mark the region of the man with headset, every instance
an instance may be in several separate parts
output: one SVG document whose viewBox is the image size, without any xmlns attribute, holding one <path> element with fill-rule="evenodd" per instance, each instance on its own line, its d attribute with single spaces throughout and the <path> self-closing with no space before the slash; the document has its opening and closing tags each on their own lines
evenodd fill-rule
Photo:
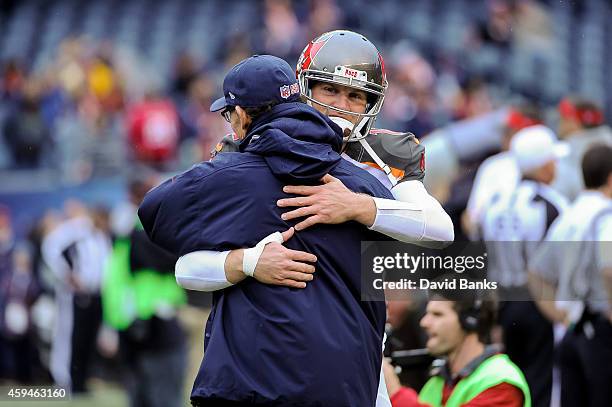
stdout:
<svg viewBox="0 0 612 407">
<path fill-rule="evenodd" d="M 441 358 L 433 364 L 432 375 L 418 395 L 411 389 L 400 386 L 391 369 L 385 369 L 385 375 L 393 407 L 422 406 L 501 406 L 508 407 L 531 406 L 530 392 L 524 376 L 518 367 L 494 345 L 487 345 L 489 333 L 493 325 L 496 311 L 494 303 L 476 292 L 462 293 L 455 291 L 436 291 L 432 295 L 420 324 L 428 336 L 426 347 L 432 355 Z"/>
</svg>

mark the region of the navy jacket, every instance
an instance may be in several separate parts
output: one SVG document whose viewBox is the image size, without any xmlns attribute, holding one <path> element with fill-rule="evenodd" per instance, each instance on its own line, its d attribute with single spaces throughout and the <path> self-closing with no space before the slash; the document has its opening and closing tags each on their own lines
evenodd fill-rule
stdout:
<svg viewBox="0 0 612 407">
<path fill-rule="evenodd" d="M 315 279 L 303 290 L 262 284 L 251 278 L 216 293 L 205 333 L 205 355 L 193 388 L 192 397 L 212 402 L 216 398 L 240 401 L 245 405 L 320 406 L 374 406 L 379 379 L 382 340 L 385 318 L 385 302 L 365 302 L 360 299 L 360 241 L 381 238 L 355 221 L 337 225 L 317 225 L 298 233 L 285 244 L 288 248 L 307 251 L 317 255 Z M 225 250 L 253 246 L 270 233 L 286 230 L 290 225 L 280 218 L 282 210 L 276 206 L 276 200 L 287 196 L 281 189 L 286 184 L 315 184 L 327 172 L 338 178 L 351 190 L 391 199 L 391 193 L 371 175 L 342 159 L 339 154 L 341 143 L 340 129 L 325 116 L 303 103 L 285 103 L 277 106 L 254 123 L 240 146 L 241 153 L 220 153 L 213 161 L 200 164 L 149 192 L 138 213 L 148 234 L 155 243 L 179 255 L 198 250 Z"/>
</svg>

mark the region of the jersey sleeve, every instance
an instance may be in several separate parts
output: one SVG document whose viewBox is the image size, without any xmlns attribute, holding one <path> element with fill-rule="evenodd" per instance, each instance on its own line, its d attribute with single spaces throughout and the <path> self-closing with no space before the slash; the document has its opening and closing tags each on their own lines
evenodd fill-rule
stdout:
<svg viewBox="0 0 612 407">
<path fill-rule="evenodd" d="M 375 152 L 391 169 L 393 175 L 401 182 L 412 180 L 418 180 L 422 182 L 425 174 L 425 148 L 417 139 L 414 134 L 408 132 L 404 133 L 391 131 L 382 129 L 372 129 L 366 140 Z M 359 142 L 350 142 L 345 151 L 348 156 L 357 161 L 380 169 L 376 162 L 361 145 Z"/>
<path fill-rule="evenodd" d="M 596 252 L 598 269 L 600 270 L 612 268 L 612 243 L 612 210 L 608 213 L 600 219 L 596 229 L 596 237 L 597 247 Z"/>
<path fill-rule="evenodd" d="M 215 148 L 211 151 L 210 156 L 211 160 L 215 158 L 219 153 L 226 152 L 239 152 L 239 141 L 235 134 L 227 134 L 216 144 Z"/>
</svg>

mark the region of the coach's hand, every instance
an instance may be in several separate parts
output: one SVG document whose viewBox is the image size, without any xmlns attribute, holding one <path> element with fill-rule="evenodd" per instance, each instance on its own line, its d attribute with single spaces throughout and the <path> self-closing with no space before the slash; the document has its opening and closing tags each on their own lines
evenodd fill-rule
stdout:
<svg viewBox="0 0 612 407">
<path fill-rule="evenodd" d="M 285 213 L 281 216 L 284 221 L 304 217 L 308 217 L 296 225 L 295 229 L 299 231 L 318 223 L 335 224 L 353 220 L 368 226 L 373 225 L 376 215 L 376 208 L 373 198 L 367 195 L 355 193 L 348 189 L 339 179 L 327 174 L 321 180 L 324 184 L 317 186 L 284 186 L 283 191 L 290 194 L 303 195 L 299 197 L 289 198 L 277 200 L 278 207 L 301 207 Z"/>
<path fill-rule="evenodd" d="M 312 281 L 315 268 L 313 265 L 306 263 L 313 263 L 317 261 L 316 256 L 307 252 L 292 250 L 285 247 L 279 243 L 273 242 L 266 245 L 264 250 L 260 257 L 254 272 L 253 277 L 259 281 L 266 284 L 278 285 L 296 288 L 306 288 L 306 282 Z M 283 243 L 292 237 L 295 231 L 293 227 L 282 233 L 283 239 Z"/>
</svg>

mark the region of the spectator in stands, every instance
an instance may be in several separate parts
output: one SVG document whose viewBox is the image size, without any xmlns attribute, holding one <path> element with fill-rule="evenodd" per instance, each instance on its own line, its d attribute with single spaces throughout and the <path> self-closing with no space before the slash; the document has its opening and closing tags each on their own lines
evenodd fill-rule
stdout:
<svg viewBox="0 0 612 407">
<path fill-rule="evenodd" d="M 140 162 L 150 164 L 160 168 L 165 168 L 175 159 L 179 136 L 179 128 L 178 115 L 174 103 L 169 99 L 154 91 L 149 91 L 144 100 L 130 107 L 126 115 L 126 123 L 129 141 L 135 158 Z"/>
<path fill-rule="evenodd" d="M 390 127 L 410 131 L 420 138 L 426 135 L 436 127 L 436 102 L 434 92 L 436 74 L 430 63 L 420 54 L 406 43 L 400 43 L 392 52 L 388 69 L 390 70 L 393 83 L 389 88 L 383 109 L 386 118 L 385 124 Z"/>
<path fill-rule="evenodd" d="M 181 126 L 181 168 L 190 166 L 193 162 L 197 162 L 207 160 L 218 135 L 230 133 L 231 129 L 224 120 L 219 120 L 218 115 L 210 112 L 209 107 L 212 102 L 215 87 L 211 80 L 210 72 L 199 76 L 192 81 L 189 87 L 186 101 L 180 110 Z"/>
<path fill-rule="evenodd" d="M 175 71 L 173 80 L 171 86 L 171 94 L 176 103 L 180 105 L 184 102 L 187 97 L 190 88 L 192 84 L 198 77 L 198 70 L 194 58 L 186 52 L 180 54 L 175 63 Z"/>
<path fill-rule="evenodd" d="M 111 113 L 119 111 L 123 106 L 123 93 L 121 84 L 121 80 L 114 68 L 111 59 L 111 51 L 107 44 L 88 64 L 87 68 L 87 82 L 89 91 L 95 97 L 101 108 L 106 113 Z"/>
<path fill-rule="evenodd" d="M 9 115 L 4 126 L 4 137 L 9 148 L 12 154 L 13 166 L 18 169 L 27 168 L 36 168 L 40 166 L 42 162 L 44 149 L 50 145 L 51 137 L 43 117 L 40 104 L 41 90 L 38 81 L 30 81 L 25 84 L 23 91 L 23 95 L 16 110 Z"/>
<path fill-rule="evenodd" d="M 343 22 L 344 16 L 343 9 L 338 6 L 336 0 L 315 0 L 311 2 L 311 7 L 309 15 L 307 38 L 315 38 L 322 33 L 332 31 L 339 27 L 344 26 Z"/>
<path fill-rule="evenodd" d="M 495 46 L 501 48 L 508 48 L 512 40 L 512 27 L 514 22 L 513 9 L 510 1 L 506 0 L 492 0 L 487 3 L 487 15 L 485 20 L 479 22 L 476 27 L 474 38 L 477 42 Z"/>
<path fill-rule="evenodd" d="M 292 6 L 291 0 L 266 0 L 263 18 L 264 22 L 264 30 L 263 35 L 264 51 L 278 56 L 284 59 L 295 61 L 301 49 L 297 48 L 304 43 L 303 33 L 295 12 Z"/>
<path fill-rule="evenodd" d="M 19 62 L 15 60 L 8 60 L 3 67 L 2 77 L 0 83 L 0 100 L 5 101 L 15 101 L 19 99 L 25 80 L 25 74 Z"/>
<path fill-rule="evenodd" d="M 566 140 L 570 147 L 570 154 L 559 162 L 558 175 L 553 187 L 573 201 L 584 187 L 584 182 L 581 175 L 580 163 L 585 152 L 591 145 L 601 143 L 612 145 L 612 131 L 605 121 L 603 110 L 593 101 L 577 97 L 567 97 L 560 102 L 558 107 L 560 118 L 558 131 L 560 138 Z"/>
</svg>

